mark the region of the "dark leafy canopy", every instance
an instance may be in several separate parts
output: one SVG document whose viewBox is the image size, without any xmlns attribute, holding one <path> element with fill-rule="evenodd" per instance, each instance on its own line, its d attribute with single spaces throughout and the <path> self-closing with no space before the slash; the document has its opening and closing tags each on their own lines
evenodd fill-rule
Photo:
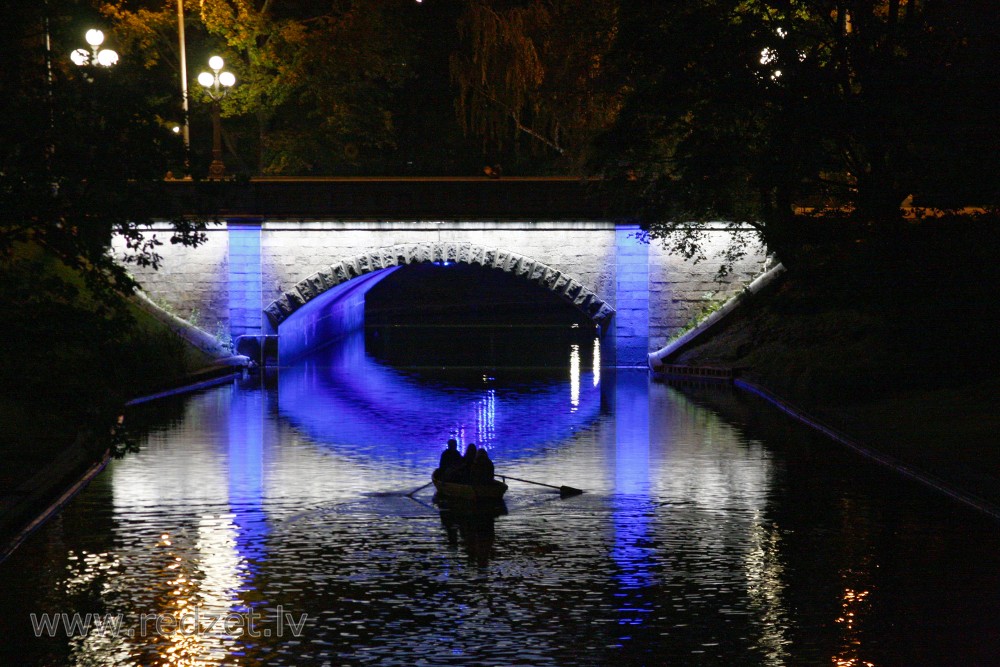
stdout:
<svg viewBox="0 0 1000 667">
<path fill-rule="evenodd" d="M 113 233 L 121 234 L 131 249 L 130 262 L 157 263 L 156 247 L 163 241 L 145 231 L 152 214 L 169 214 L 169 206 L 150 197 L 148 184 L 163 177 L 171 152 L 177 149 L 175 138 L 157 121 L 157 113 L 167 102 L 150 89 L 141 65 L 126 60 L 110 70 L 98 67 L 78 68 L 67 59 L 71 50 L 85 46 L 83 35 L 95 17 L 89 8 L 74 2 L 50 0 L 46 3 L 5 2 L 0 5 L 10 39 L 2 41 L 4 67 L 0 71 L 0 114 L 5 119 L 0 134 L 0 257 L 7 257 L 17 243 L 30 240 L 45 246 L 66 264 L 82 272 L 93 292 L 108 295 L 108 306 L 119 302 L 109 296 L 116 291 L 129 292 L 135 285 L 122 266 L 113 261 L 108 251 Z M 180 219 L 170 241 L 193 244 L 201 241 L 201 224 Z M 46 52 L 46 28 L 51 38 L 51 53 Z"/>
<path fill-rule="evenodd" d="M 223 54 L 241 81 L 224 103 L 226 114 L 253 119 L 252 134 L 247 126 L 230 132 L 242 142 L 257 146 L 256 172 L 267 174 L 344 173 L 363 156 L 371 157 L 395 148 L 395 126 L 391 107 L 394 92 L 412 75 L 408 59 L 412 47 L 405 23 L 414 3 L 401 0 L 340 0 L 332 2 L 285 2 L 237 0 L 203 0 L 199 16 L 210 36 L 226 40 Z"/>
<path fill-rule="evenodd" d="M 117 422 L 125 392 L 155 386 L 184 367 L 184 350 L 174 337 L 149 334 L 134 320 L 124 297 L 135 286 L 123 265 L 114 262 L 108 250 L 115 232 L 130 244 L 131 261 L 156 264 L 160 242 L 144 225 L 155 211 L 158 217 L 169 213 L 169 205 L 152 197 L 147 185 L 162 178 L 179 145 L 157 118 L 169 113 L 170 104 L 138 62 L 124 59 L 113 69 L 75 67 L 67 58 L 73 49 L 85 47 L 84 32 L 100 23 L 89 3 L 55 0 L 31 2 L 0 0 L 6 38 L 0 41 L 0 249 L 0 319 L 6 324 L 0 338 L 0 396 L 7 438 L 33 443 L 29 435 L 66 444 L 75 436 L 97 455 L 106 445 L 122 452 L 121 429 Z M 201 224 L 180 219 L 170 241 L 196 243 L 201 239 Z M 46 51 L 46 31 L 51 39 L 51 52 Z"/>
<path fill-rule="evenodd" d="M 997 203 L 1000 148 L 990 117 L 996 119 L 1000 100 L 997 76 L 989 74 L 1000 56 L 1000 11 L 986 0 L 685 0 L 667 3 L 649 1 L 622 3 L 621 32 L 613 55 L 617 75 L 626 79 L 629 93 L 614 130 L 603 137 L 599 167 L 608 176 L 641 190 L 642 217 L 653 222 L 654 235 L 669 232 L 673 227 L 662 220 L 719 219 L 743 221 L 761 228 L 771 246 L 780 246 L 802 233 L 796 213 L 833 209 L 870 223 L 900 217 L 900 204 L 911 195 L 914 203 L 942 206 Z"/>
<path fill-rule="evenodd" d="M 234 173 L 283 175 L 381 173 L 391 170 L 406 132 L 399 123 L 408 102 L 399 93 L 421 73 L 416 43 L 423 37 L 420 6 L 411 0 L 206 0 L 184 6 L 191 99 L 193 170 L 197 177 L 207 164 L 206 139 L 210 135 L 208 98 L 194 79 L 197 73 L 206 70 L 210 55 L 221 55 L 238 82 L 221 104 L 227 167 Z M 176 53 L 176 2 L 144 3 L 131 0 L 101 3 L 102 10 L 114 23 L 128 53 L 147 62 L 149 69 L 169 70 L 176 81 L 180 77 Z"/>
<path fill-rule="evenodd" d="M 214 52 L 223 56 L 239 82 L 223 103 L 224 133 L 230 169 L 253 174 L 335 174 L 478 173 L 484 164 L 505 163 L 511 173 L 579 170 L 594 132 L 605 129 L 617 110 L 616 92 L 596 85 L 615 31 L 615 0 L 377 0 L 207 0 L 187 6 L 189 68 L 193 76 Z M 102 10 L 114 23 L 128 54 L 153 68 L 177 70 L 174 31 L 176 4 L 118 0 L 102 3 Z M 192 85 L 194 133 L 206 135 L 207 107 L 196 83 Z M 206 158 L 195 141 L 195 174 Z"/>
<path fill-rule="evenodd" d="M 616 36 L 618 3 L 610 0 L 533 0 L 525 3 L 502 0 L 469 0 L 458 20 L 459 41 L 449 60 L 452 78 L 457 86 L 456 108 L 463 130 L 480 138 L 485 151 L 529 156 L 565 170 L 580 170 L 594 134 L 607 128 L 619 109 L 618 86 L 604 86 L 599 83 L 605 68 L 605 58 Z"/>
</svg>

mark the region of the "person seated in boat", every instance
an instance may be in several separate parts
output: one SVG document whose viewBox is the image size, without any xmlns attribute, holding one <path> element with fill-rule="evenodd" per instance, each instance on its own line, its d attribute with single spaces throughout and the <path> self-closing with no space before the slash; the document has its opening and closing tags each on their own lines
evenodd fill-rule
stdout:
<svg viewBox="0 0 1000 667">
<path fill-rule="evenodd" d="M 447 441 L 447 449 L 443 451 L 440 457 L 438 469 L 442 475 L 448 475 L 452 469 L 460 465 L 463 460 L 462 454 L 458 451 L 456 439 L 452 438 Z"/>
<path fill-rule="evenodd" d="M 469 443 L 464 454 L 456 476 L 455 475 L 454 481 L 462 483 L 470 483 L 472 467 L 476 457 L 478 449 L 475 443 Z"/>
<path fill-rule="evenodd" d="M 485 448 L 480 448 L 477 452 L 470 471 L 471 472 L 470 479 L 471 483 L 476 484 L 491 484 L 495 475 L 495 467 Z"/>
</svg>

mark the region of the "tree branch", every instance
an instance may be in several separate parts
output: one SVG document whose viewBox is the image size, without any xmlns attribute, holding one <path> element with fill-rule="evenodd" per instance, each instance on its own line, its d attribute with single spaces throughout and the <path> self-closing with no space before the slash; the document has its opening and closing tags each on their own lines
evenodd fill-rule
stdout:
<svg viewBox="0 0 1000 667">
<path fill-rule="evenodd" d="M 500 107 L 508 114 L 515 124 L 515 128 L 525 133 L 551 148 L 561 155 L 565 154 L 565 150 L 555 142 L 524 125 L 519 119 L 517 114 L 507 105 L 497 99 L 479 86 L 475 86 L 475 90 L 487 100 Z"/>
</svg>

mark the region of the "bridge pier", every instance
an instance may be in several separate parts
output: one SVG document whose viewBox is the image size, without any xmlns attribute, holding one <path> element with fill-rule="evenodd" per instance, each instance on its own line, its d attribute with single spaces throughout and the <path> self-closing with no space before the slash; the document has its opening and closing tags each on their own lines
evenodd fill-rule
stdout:
<svg viewBox="0 0 1000 667">
<path fill-rule="evenodd" d="M 640 227 L 634 224 L 620 224 L 615 226 L 615 312 L 613 319 L 614 342 L 607 348 L 614 352 L 613 366 L 633 366 L 645 364 L 649 348 L 649 309 L 650 293 L 649 270 L 649 244 L 641 241 L 639 237 Z"/>
<path fill-rule="evenodd" d="M 263 329 L 262 276 L 261 220 L 257 218 L 236 218 L 227 220 L 228 242 L 228 291 L 229 331 L 234 341 L 243 336 L 259 336 L 265 333 Z"/>
</svg>

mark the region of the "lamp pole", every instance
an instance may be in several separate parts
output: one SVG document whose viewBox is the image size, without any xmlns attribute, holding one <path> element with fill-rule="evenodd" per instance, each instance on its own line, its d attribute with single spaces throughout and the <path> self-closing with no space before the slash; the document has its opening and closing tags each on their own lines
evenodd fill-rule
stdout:
<svg viewBox="0 0 1000 667">
<path fill-rule="evenodd" d="M 103 31 L 96 29 L 90 29 L 85 34 L 85 39 L 91 50 L 80 48 L 74 50 L 70 55 L 71 61 L 83 70 L 83 77 L 92 84 L 94 79 L 86 68 L 98 66 L 110 69 L 119 62 L 119 54 L 112 49 L 99 49 L 105 38 Z M 57 182 L 52 182 L 52 189 L 53 195 L 58 194 L 59 187 Z M 49 47 L 48 33 L 46 33 L 47 51 Z M 50 130 L 54 123 L 50 114 Z M 49 145 L 50 152 L 54 152 L 54 146 Z M 50 80 L 50 97 L 51 95 L 51 79 Z M 48 74 L 51 77 L 51 69 Z"/>
<path fill-rule="evenodd" d="M 182 98 L 182 113 L 183 117 L 182 132 L 184 151 L 184 177 L 190 176 L 190 138 L 189 115 L 189 99 L 188 90 L 184 17 L 184 9 L 183 0 L 177 0 L 179 46 L 180 62 L 180 74 Z"/>
<path fill-rule="evenodd" d="M 235 77 L 231 72 L 223 71 L 224 61 L 220 56 L 214 56 L 209 59 L 209 66 L 213 72 L 201 72 L 198 77 L 198 81 L 206 90 L 212 105 L 213 138 L 212 161 L 209 167 L 208 178 L 217 180 L 225 178 L 225 166 L 222 160 L 221 125 L 221 101 L 235 83 Z"/>
</svg>

